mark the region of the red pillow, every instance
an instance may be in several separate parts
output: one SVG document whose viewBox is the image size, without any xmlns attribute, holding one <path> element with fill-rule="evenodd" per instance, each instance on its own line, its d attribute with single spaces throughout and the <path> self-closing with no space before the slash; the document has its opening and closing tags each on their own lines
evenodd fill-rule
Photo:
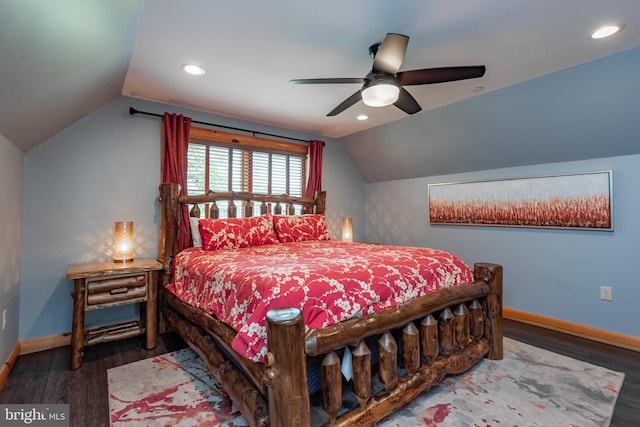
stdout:
<svg viewBox="0 0 640 427">
<path fill-rule="evenodd" d="M 240 218 L 214 219 L 203 219 L 199 221 L 198 226 L 201 236 L 203 249 L 208 250 L 233 249 L 277 243 L 279 242 L 273 228 L 273 221 L 271 215 L 263 215 L 258 217 Z"/>
<path fill-rule="evenodd" d="M 307 214 L 306 215 L 290 216 L 273 216 L 274 228 L 280 242 L 295 242 L 311 240 L 332 240 L 323 214 Z"/>
</svg>

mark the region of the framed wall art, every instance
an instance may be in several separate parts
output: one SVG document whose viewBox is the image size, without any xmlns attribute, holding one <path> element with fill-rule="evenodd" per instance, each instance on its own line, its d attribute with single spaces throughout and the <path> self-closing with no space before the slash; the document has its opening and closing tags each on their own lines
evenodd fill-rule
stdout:
<svg viewBox="0 0 640 427">
<path fill-rule="evenodd" d="M 613 231 L 612 198 L 612 171 L 593 172 L 487 181 L 428 184 L 429 218 L 431 224 L 558 228 L 569 229 Z"/>
</svg>

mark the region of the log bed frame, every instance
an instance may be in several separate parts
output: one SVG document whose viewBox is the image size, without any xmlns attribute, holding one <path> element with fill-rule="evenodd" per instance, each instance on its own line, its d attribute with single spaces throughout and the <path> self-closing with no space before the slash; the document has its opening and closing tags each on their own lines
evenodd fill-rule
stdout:
<svg viewBox="0 0 640 427">
<path fill-rule="evenodd" d="M 446 375 L 462 373 L 484 358 L 499 359 L 503 358 L 502 311 L 502 266 L 488 263 L 474 264 L 474 282 L 440 290 L 383 312 L 341 322 L 321 330 L 311 330 L 306 333 L 301 313 L 298 309 L 272 310 L 266 315 L 268 350 L 264 363 L 255 363 L 241 356 L 230 347 L 236 332 L 216 318 L 180 301 L 164 288 L 171 280 L 171 263 L 177 252 L 177 235 L 180 207 L 184 204 L 193 205 L 190 216 L 199 216 L 199 204 L 210 204 L 210 217 L 217 217 L 216 200 L 240 200 L 246 216 L 251 216 L 252 200 L 262 201 L 262 214 L 270 203 L 273 214 L 293 213 L 293 205 L 314 207 L 316 213 L 324 213 L 326 195 L 321 191 L 315 200 L 282 196 L 253 195 L 248 193 L 212 193 L 196 196 L 180 196 L 178 184 L 160 184 L 160 260 L 165 267 L 160 280 L 163 320 L 198 353 L 251 426 L 268 426 L 287 427 L 311 425 L 311 407 L 307 376 L 307 356 L 321 356 L 322 407 L 328 416 L 328 425 L 343 426 L 369 426 L 397 410 L 442 380 Z M 360 405 L 350 410 L 343 409 L 343 384 L 340 367 L 341 362 L 334 350 L 346 346 L 351 349 L 353 370 L 352 391 Z M 378 365 L 371 363 L 371 352 L 363 339 L 380 335 Z M 374 394 L 372 388 L 373 379 L 383 384 L 383 389 Z M 230 202 L 228 217 L 235 217 L 236 205 Z M 401 354 L 393 334 L 400 339 Z"/>
</svg>

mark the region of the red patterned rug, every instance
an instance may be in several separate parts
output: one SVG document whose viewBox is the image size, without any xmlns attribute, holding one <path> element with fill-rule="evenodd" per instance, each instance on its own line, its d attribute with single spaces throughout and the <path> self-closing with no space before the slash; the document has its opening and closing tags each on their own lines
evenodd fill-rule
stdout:
<svg viewBox="0 0 640 427">
<path fill-rule="evenodd" d="M 505 338 L 505 358 L 501 361 L 484 360 L 467 373 L 448 378 L 422 396 L 414 403 L 380 423 L 384 427 L 407 426 L 441 427 L 446 426 L 565 426 L 570 427 L 609 426 L 616 400 L 625 375 Z M 145 426 L 215 426 L 238 427 L 248 425 L 196 354 L 190 348 L 111 369 L 108 372 L 110 419 L 112 427 Z"/>
</svg>

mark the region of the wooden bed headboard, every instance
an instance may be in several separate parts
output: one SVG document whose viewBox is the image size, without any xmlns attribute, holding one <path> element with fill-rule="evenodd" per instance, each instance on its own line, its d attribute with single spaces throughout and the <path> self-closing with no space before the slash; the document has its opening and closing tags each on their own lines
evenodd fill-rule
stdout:
<svg viewBox="0 0 640 427">
<path fill-rule="evenodd" d="M 284 214 L 289 215 L 295 215 L 295 205 L 304 208 L 311 208 L 310 211 L 314 213 L 325 214 L 326 192 L 322 191 L 317 193 L 315 199 L 282 195 L 269 195 L 244 192 L 210 192 L 206 194 L 185 196 L 180 196 L 180 184 L 164 183 L 159 186 L 160 220 L 159 260 L 165 267 L 165 272 L 169 272 L 170 262 L 178 251 L 178 235 L 180 212 L 180 207 L 184 205 L 190 205 L 190 217 L 200 217 L 200 205 L 210 205 L 206 217 L 213 218 L 219 218 L 218 201 L 229 201 L 228 217 L 249 217 L 254 215 L 254 202 L 261 202 L 260 214 L 270 213 L 276 215 Z M 237 215 L 242 212 L 245 215 Z"/>
</svg>

